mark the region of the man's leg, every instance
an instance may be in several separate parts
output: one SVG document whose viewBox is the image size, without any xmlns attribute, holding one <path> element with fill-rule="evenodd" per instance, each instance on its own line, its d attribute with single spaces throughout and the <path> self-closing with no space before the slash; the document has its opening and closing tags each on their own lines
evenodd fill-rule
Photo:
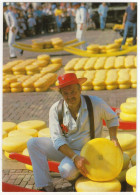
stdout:
<svg viewBox="0 0 140 195">
<path fill-rule="evenodd" d="M 122 44 L 120 45 L 124 45 L 126 41 L 127 36 L 129 28 L 129 24 L 130 23 L 126 22 L 125 27 L 123 38 Z"/>
<path fill-rule="evenodd" d="M 137 23 L 133 24 L 133 45 L 136 45 L 136 41 L 137 33 L 137 24 L 135 24 Z"/>
<path fill-rule="evenodd" d="M 15 49 L 12 45 L 16 42 L 15 41 L 16 33 L 13 33 L 10 28 L 9 32 L 8 43 L 10 50 L 10 57 L 15 57 L 16 56 Z"/>
<path fill-rule="evenodd" d="M 61 161 L 64 157 L 64 155 L 60 152 L 55 149 L 52 142 L 50 138 L 42 137 L 38 138 L 34 138 L 30 139 L 27 143 L 29 154 L 31 158 L 32 163 L 35 182 L 37 188 L 41 188 L 47 186 L 53 186 L 51 177 L 49 171 L 49 169 L 47 161 L 49 159 L 56 161 Z"/>
</svg>

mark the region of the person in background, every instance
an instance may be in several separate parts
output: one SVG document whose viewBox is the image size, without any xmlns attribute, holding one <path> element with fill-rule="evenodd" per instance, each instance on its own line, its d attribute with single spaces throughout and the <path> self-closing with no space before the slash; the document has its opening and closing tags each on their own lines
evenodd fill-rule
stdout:
<svg viewBox="0 0 140 195">
<path fill-rule="evenodd" d="M 118 117 L 114 111 L 100 98 L 96 96 L 89 96 L 91 103 L 93 107 L 94 115 L 93 117 L 95 130 L 90 130 L 90 125 L 88 111 L 86 102 L 84 97 L 81 93 L 81 86 L 86 80 L 86 78 L 77 78 L 75 73 L 68 73 L 58 77 L 59 84 L 56 88 L 61 94 L 64 101 L 63 104 L 63 121 L 61 127 L 58 118 L 58 107 L 59 101 L 55 102 L 51 107 L 49 113 L 49 127 L 51 135 L 51 138 L 46 137 L 34 138 L 30 139 L 27 143 L 29 154 L 31 158 L 36 187 L 49 192 L 54 191 L 54 188 L 47 161 L 49 159 L 60 162 L 58 169 L 61 177 L 73 183 L 74 183 L 81 174 L 86 177 L 88 172 L 85 165 L 89 163 L 86 159 L 79 154 L 82 148 L 88 141 L 92 139 L 90 136 L 90 132 L 95 132 L 94 138 L 102 137 L 103 125 L 103 119 L 105 119 L 109 132 L 110 138 L 115 145 L 121 149 L 120 145 L 117 139 L 117 128 L 119 124 Z"/>
<path fill-rule="evenodd" d="M 70 25 L 71 31 L 74 31 L 75 29 L 75 18 L 76 12 L 72 5 L 70 3 L 67 8 L 67 13 L 70 18 Z"/>
<path fill-rule="evenodd" d="M 62 19 L 63 11 L 60 7 L 60 4 L 58 4 L 56 10 L 55 8 L 54 13 L 56 18 L 57 28 L 58 32 L 62 31 L 61 30 L 62 24 Z"/>
<path fill-rule="evenodd" d="M 74 9 L 76 10 L 76 14 L 75 21 L 77 26 L 76 37 L 77 38 L 79 42 L 84 41 L 86 41 L 86 34 L 87 24 L 86 26 L 87 18 L 87 11 L 85 7 L 83 5 L 82 8 L 80 3 L 73 3 Z M 86 50 L 86 45 L 87 47 L 86 42 L 85 44 L 83 44 L 79 47 L 83 50 Z"/>
<path fill-rule="evenodd" d="M 105 29 L 106 23 L 107 14 L 108 10 L 108 6 L 105 4 L 107 3 L 103 3 L 99 6 L 98 11 L 100 19 L 100 29 L 103 30 Z"/>
<path fill-rule="evenodd" d="M 122 45 L 124 45 L 126 41 L 127 36 L 130 29 L 133 29 L 133 45 L 136 45 L 137 29 L 137 10 L 136 3 L 130 3 L 130 4 L 126 9 L 125 13 L 123 17 L 123 23 L 124 31 L 123 40 L 121 46 L 121 51 L 122 49 Z"/>
<path fill-rule="evenodd" d="M 6 33 L 8 33 L 8 42 L 10 53 L 10 59 L 17 58 L 16 54 L 15 49 L 13 46 L 13 45 L 15 42 L 16 37 L 18 30 L 18 25 L 17 20 L 13 12 L 13 8 L 14 7 L 10 6 L 10 10 L 8 12 L 6 3 L 3 3 L 4 14 L 7 26 Z M 19 50 L 19 51 L 21 55 L 23 54 L 23 50 Z"/>
<path fill-rule="evenodd" d="M 30 36 L 35 35 L 35 31 L 36 21 L 32 14 L 28 16 L 28 22 L 27 20 L 28 26 L 28 28 Z"/>
</svg>

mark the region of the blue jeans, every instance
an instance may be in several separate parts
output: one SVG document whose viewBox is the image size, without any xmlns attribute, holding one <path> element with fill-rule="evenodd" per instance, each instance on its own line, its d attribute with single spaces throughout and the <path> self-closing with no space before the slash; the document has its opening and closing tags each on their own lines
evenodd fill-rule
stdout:
<svg viewBox="0 0 140 195">
<path fill-rule="evenodd" d="M 100 29 L 103 29 L 101 30 L 105 29 L 106 21 L 106 17 L 100 16 Z"/>
<path fill-rule="evenodd" d="M 136 41 L 137 31 L 137 25 L 138 24 L 134 23 L 127 21 L 125 24 L 124 34 L 122 44 L 123 46 L 125 44 L 128 32 L 131 27 L 133 30 L 133 45 L 136 45 Z"/>
</svg>

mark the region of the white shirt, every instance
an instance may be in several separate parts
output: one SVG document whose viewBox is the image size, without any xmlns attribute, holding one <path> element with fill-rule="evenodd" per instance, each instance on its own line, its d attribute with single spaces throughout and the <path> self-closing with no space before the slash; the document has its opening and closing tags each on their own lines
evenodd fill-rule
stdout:
<svg viewBox="0 0 140 195">
<path fill-rule="evenodd" d="M 34 18 L 29 18 L 28 21 L 28 26 L 30 27 L 34 27 L 36 24 L 36 22 Z"/>
<path fill-rule="evenodd" d="M 76 12 L 76 16 L 75 20 L 76 24 L 82 24 L 82 23 L 86 24 L 87 14 L 86 8 L 82 7 L 81 7 L 77 9 Z"/>
<path fill-rule="evenodd" d="M 64 102 L 64 107 L 63 124 L 68 127 L 68 135 L 67 133 L 65 137 L 63 134 L 59 124 L 57 108 L 59 101 L 52 105 L 52 106 L 49 113 L 49 126 L 52 140 L 55 148 L 58 150 L 59 147 L 65 144 L 69 145 L 70 148 L 74 150 L 79 150 L 79 152 L 86 142 L 87 143 L 90 139 L 90 127 L 89 123 L 87 106 L 84 98 L 81 94 L 81 106 L 79 110 L 77 120 L 75 121 L 71 114 L 65 101 Z M 91 99 L 93 107 L 94 113 L 94 118 L 95 136 L 96 138 L 102 136 L 103 119 L 105 119 L 107 127 L 109 128 L 113 126 L 119 126 L 118 116 L 116 114 L 102 99 L 95 96 L 89 96 Z"/>
<path fill-rule="evenodd" d="M 17 27 L 18 28 L 17 20 L 13 12 L 11 11 L 7 11 L 4 13 L 6 22 L 8 27 Z"/>
</svg>

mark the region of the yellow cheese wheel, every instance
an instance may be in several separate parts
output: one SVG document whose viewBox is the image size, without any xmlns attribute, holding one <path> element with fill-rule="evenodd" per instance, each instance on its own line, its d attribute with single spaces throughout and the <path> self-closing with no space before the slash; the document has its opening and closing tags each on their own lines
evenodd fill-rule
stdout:
<svg viewBox="0 0 140 195">
<path fill-rule="evenodd" d="M 101 86 L 105 85 L 106 76 L 107 70 L 98 70 L 97 72 L 96 70 L 95 76 L 92 83 L 94 86 L 98 86 L 101 85 L 99 86 L 103 85 Z"/>
<path fill-rule="evenodd" d="M 3 128 L 2 126 L 3 130 L 3 131 L 8 132 L 13 131 L 11 130 L 16 130 L 17 128 L 17 124 L 13 122 L 3 122 Z"/>
<path fill-rule="evenodd" d="M 44 60 L 49 61 L 50 60 L 50 56 L 46 54 L 42 54 L 37 56 L 37 60 L 41 60 L 39 61 Z"/>
<path fill-rule="evenodd" d="M 136 114 L 136 104 L 134 103 L 130 103 L 126 102 L 128 103 L 124 102 L 126 103 L 122 103 L 120 107 L 121 111 L 128 114 Z"/>
<path fill-rule="evenodd" d="M 128 154 L 124 152 L 123 153 L 123 165 L 122 170 L 127 169 L 129 165 L 130 161 L 130 158 Z"/>
<path fill-rule="evenodd" d="M 22 153 L 23 155 L 28 156 L 29 156 L 29 153 L 27 148 L 25 148 Z M 29 170 L 33 171 L 33 167 L 31 165 L 25 164 L 25 167 Z"/>
<path fill-rule="evenodd" d="M 131 162 L 132 166 L 135 166 L 136 164 L 136 154 L 135 154 L 131 156 Z"/>
<path fill-rule="evenodd" d="M 23 88 L 23 91 L 26 92 L 34 92 L 35 90 L 35 88 L 33 87 L 27 87 Z"/>
<path fill-rule="evenodd" d="M 95 86 L 97 85 L 93 86 L 93 89 L 98 91 L 99 90 L 103 90 L 107 87 L 105 86 Z"/>
<path fill-rule="evenodd" d="M 21 82 L 14 82 L 16 83 L 11 83 L 10 86 L 12 88 L 22 88 L 22 86 Z"/>
<path fill-rule="evenodd" d="M 17 129 L 24 129 L 22 130 L 27 129 L 33 129 L 40 130 L 44 128 L 46 128 L 46 123 L 44 121 L 40 120 L 28 120 L 30 121 L 25 121 L 18 124 L 17 125 Z"/>
<path fill-rule="evenodd" d="M 2 139 L 3 139 L 8 136 L 8 133 L 6 131 L 2 131 Z"/>
<path fill-rule="evenodd" d="M 12 93 L 16 93 L 21 92 L 24 90 L 21 88 L 16 88 L 12 87 L 11 90 Z"/>
<path fill-rule="evenodd" d="M 14 130 L 10 132 L 9 132 L 8 136 L 17 136 L 22 134 L 25 135 L 29 135 L 33 137 L 37 137 L 38 135 L 38 131 L 34 129 L 17 129 L 19 130 Z"/>
<path fill-rule="evenodd" d="M 127 169 L 123 169 L 120 173 L 116 178 L 117 179 L 121 182 L 127 181 L 126 180 L 126 175 Z"/>
<path fill-rule="evenodd" d="M 98 182 L 90 180 L 88 178 L 81 176 L 83 177 L 78 178 L 78 179 L 75 184 L 76 191 L 79 192 L 120 192 L 121 190 L 121 186 L 120 182 L 116 179 L 110 181 L 102 182 Z"/>
<path fill-rule="evenodd" d="M 7 77 L 5 80 L 6 82 L 10 84 L 10 83 L 15 82 L 17 82 L 17 80 L 16 76 L 9 76 L 11 77 Z"/>
<path fill-rule="evenodd" d="M 13 71 L 13 74 L 16 75 L 25 75 L 26 73 L 26 71 Z"/>
<path fill-rule="evenodd" d="M 125 150 L 124 152 L 129 155 L 130 159 L 135 153 L 136 155 L 136 148 L 131 148 L 133 149 Z"/>
<path fill-rule="evenodd" d="M 38 60 L 33 63 L 33 64 L 37 65 L 39 67 L 44 67 L 48 65 L 49 63 L 49 61 L 43 60 Z"/>
<path fill-rule="evenodd" d="M 133 187 L 133 191 L 136 192 L 136 187 Z"/>
<path fill-rule="evenodd" d="M 34 75 L 40 72 L 39 69 L 38 67 L 38 69 L 31 71 L 26 71 L 27 75 Z"/>
<path fill-rule="evenodd" d="M 129 121 L 136 122 L 137 119 L 137 115 L 135 114 L 129 114 L 122 112 L 120 112 L 120 119 L 123 121 Z"/>
<path fill-rule="evenodd" d="M 110 70 L 108 70 L 106 76 L 105 84 L 108 85 L 116 85 L 117 83 L 118 75 L 117 71 L 118 73 L 118 70 L 113 69 L 115 70 L 112 69 Z"/>
<path fill-rule="evenodd" d="M 58 63 L 62 64 L 62 58 L 52 58 L 50 59 L 51 63 L 55 63 L 54 64 Z"/>
<path fill-rule="evenodd" d="M 131 84 L 131 88 L 137 88 L 137 84 L 133 83 L 135 84 Z"/>
<path fill-rule="evenodd" d="M 106 85 L 106 89 L 109 90 L 113 90 L 118 88 L 118 85 Z"/>
<path fill-rule="evenodd" d="M 132 134 L 128 133 L 117 133 L 117 137 L 123 151 L 126 150 L 128 150 L 136 147 L 136 136 Z"/>
<path fill-rule="evenodd" d="M 97 138 L 92 140 L 91 140 L 84 145 L 81 151 L 81 156 L 85 157 L 88 161 L 90 164 L 88 165 L 87 163 L 85 166 L 88 172 L 87 177 L 92 180 L 97 181 L 108 181 L 113 179 L 118 176 L 118 175 L 121 171 L 123 166 L 123 156 L 121 150 L 117 147 L 115 146 L 113 142 L 105 138 Z"/>
<path fill-rule="evenodd" d="M 118 83 L 121 84 L 130 84 L 130 79 L 131 81 L 130 77 L 130 73 L 129 75 L 130 70 L 128 69 L 120 69 L 118 72 Z"/>
<path fill-rule="evenodd" d="M 126 103 L 135 103 L 136 105 L 137 101 L 137 98 L 135 97 L 130 97 L 126 99 Z"/>
<path fill-rule="evenodd" d="M 3 81 L 3 88 L 9 88 L 10 85 L 8 85 L 10 84 L 5 81 Z"/>
<path fill-rule="evenodd" d="M 51 137 L 49 128 L 45 128 L 39 131 L 38 132 L 38 137 Z"/>
<path fill-rule="evenodd" d="M 121 89 L 128 89 L 132 86 L 129 84 L 120 84 L 117 86 Z"/>
<path fill-rule="evenodd" d="M 136 187 L 136 166 L 135 166 L 131 167 L 131 168 L 127 170 L 126 175 L 126 181 L 128 184 L 133 186 Z"/>
<path fill-rule="evenodd" d="M 93 88 L 93 86 L 91 85 L 87 86 L 89 85 L 85 86 L 83 84 L 82 89 L 84 91 L 92 90 Z"/>
<path fill-rule="evenodd" d="M 22 136 L 24 135 L 20 136 L 15 136 L 7 137 L 3 139 L 2 148 L 4 150 L 8 152 L 22 152 L 27 146 L 27 141 L 33 137 L 26 135 Z"/>
<path fill-rule="evenodd" d="M 3 88 L 3 93 L 7 93 L 12 91 L 11 90 L 10 88 Z"/>
</svg>

